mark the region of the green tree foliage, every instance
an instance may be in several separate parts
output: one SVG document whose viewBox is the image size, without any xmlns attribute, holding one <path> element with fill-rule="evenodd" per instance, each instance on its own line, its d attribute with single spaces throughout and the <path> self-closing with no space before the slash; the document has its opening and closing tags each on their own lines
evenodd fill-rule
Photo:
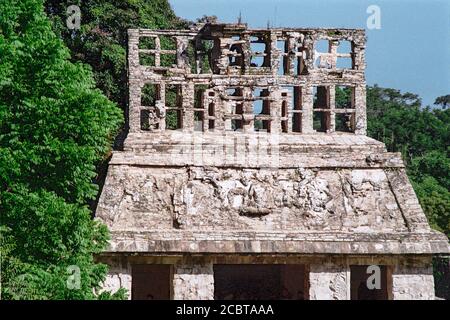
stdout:
<svg viewBox="0 0 450 320">
<path fill-rule="evenodd" d="M 352 91 L 351 91 L 350 87 L 340 88 L 342 87 L 336 86 L 335 97 L 335 102 L 337 107 L 340 108 L 351 108 Z"/>
<path fill-rule="evenodd" d="M 450 104 L 450 93 L 449 95 L 441 96 L 437 98 L 436 99 L 434 103 L 436 105 L 438 105 L 444 108 L 448 107 Z"/>
<path fill-rule="evenodd" d="M 367 87 L 368 134 L 374 138 L 385 143 L 389 151 L 401 151 L 406 162 L 408 174 L 423 209 L 432 228 L 444 232 L 450 239 L 450 111 L 448 104 L 450 95 L 438 97 L 434 104 L 443 108 L 421 108 L 421 101 L 417 95 L 409 93 L 402 94 L 399 90 L 375 87 Z M 450 280 L 449 259 L 441 258 L 433 259 L 436 295 L 450 300 Z M 336 100 L 343 99 L 343 92 L 337 92 Z"/>
<path fill-rule="evenodd" d="M 368 134 L 372 137 L 385 143 L 389 151 L 398 151 L 402 153 L 407 165 L 408 173 L 419 199 L 432 227 L 445 233 L 450 237 L 450 149 L 450 109 L 446 108 L 441 109 L 437 108 L 422 107 L 420 98 L 415 94 L 399 92 L 399 90 L 375 87 L 368 87 L 367 94 L 368 122 Z M 445 101 L 445 96 L 436 99 L 436 101 Z"/>
<path fill-rule="evenodd" d="M 450 237 L 450 191 L 441 185 L 434 177 L 426 175 L 423 179 L 413 180 L 413 184 L 417 195 L 421 201 L 421 205 L 426 214 L 431 225 L 435 229 L 444 232 Z M 416 178 L 413 175 L 412 179 Z"/>
<path fill-rule="evenodd" d="M 367 94 L 368 116 L 368 134 L 378 140 L 383 141 L 386 145 L 389 151 L 400 151 L 409 163 L 413 157 L 424 155 L 427 151 L 445 149 L 449 142 L 449 123 L 444 122 L 442 116 L 438 116 L 438 112 L 433 109 L 421 107 L 421 100 L 417 95 L 409 93 L 402 94 L 399 90 L 381 88 L 377 86 L 368 88 Z M 449 111 L 445 110 L 448 116 Z"/>
<path fill-rule="evenodd" d="M 128 94 L 126 85 L 127 81 L 126 64 L 127 29 L 134 28 L 164 29 L 183 28 L 187 26 L 187 22 L 178 18 L 174 13 L 167 0 L 68 0 L 64 1 L 54 0 L 46 0 L 46 12 L 52 17 L 56 28 L 71 51 L 73 60 L 88 63 L 93 69 L 97 86 L 112 100 L 118 103 L 124 108 L 127 104 Z M 66 10 L 69 5 L 78 5 L 81 10 L 81 30 L 70 30 L 65 26 L 67 15 Z M 160 42 L 164 47 L 172 48 L 169 40 Z M 163 65 L 171 62 L 163 60 Z"/>
<path fill-rule="evenodd" d="M 98 288 L 106 273 L 106 265 L 95 263 L 92 256 L 105 248 L 108 238 L 107 227 L 93 220 L 86 202 L 96 196 L 99 188 L 91 182 L 95 176 L 95 164 L 102 160 L 110 149 L 111 142 L 122 122 L 121 110 L 97 89 L 90 69 L 83 64 L 69 62 L 70 52 L 52 30 L 52 25 L 44 12 L 43 0 L 1 0 L 0 5 L 0 186 L 2 299 L 92 299 L 97 298 L 93 291 Z M 77 266 L 80 271 L 79 290 L 75 276 L 71 281 L 68 266 Z M 103 293 L 100 298 L 112 296 Z M 114 297 L 121 297 L 122 292 Z"/>
<path fill-rule="evenodd" d="M 447 153 L 442 150 L 432 150 L 426 153 L 422 156 L 414 157 L 409 166 L 409 174 L 414 177 L 418 180 L 423 180 L 429 176 L 433 177 L 439 184 L 448 190 L 450 190 L 450 159 L 448 156 L 450 153 L 450 149 L 447 149 Z"/>
<path fill-rule="evenodd" d="M 448 156 L 450 148 L 446 151 L 440 150 L 432 150 L 419 157 L 413 158 L 408 167 L 408 173 L 413 182 L 413 185 L 423 209 L 427 216 L 432 227 L 437 230 L 444 232 L 450 239 L 450 159 Z"/>
</svg>

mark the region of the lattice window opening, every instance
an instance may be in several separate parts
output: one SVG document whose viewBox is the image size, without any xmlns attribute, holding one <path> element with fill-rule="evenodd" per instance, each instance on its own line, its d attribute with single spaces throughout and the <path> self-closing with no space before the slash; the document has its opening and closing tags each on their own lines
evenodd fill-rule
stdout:
<svg viewBox="0 0 450 320">
<path fill-rule="evenodd" d="M 139 37 L 139 41 L 138 48 L 141 50 L 156 50 L 157 48 L 160 49 L 160 44 L 158 36 L 154 35 L 156 36 L 141 36 Z"/>
<path fill-rule="evenodd" d="M 332 69 L 335 64 L 335 58 L 332 54 L 331 49 L 332 51 L 332 45 L 330 41 L 325 39 L 320 39 L 314 42 L 314 66 L 315 68 L 319 68 Z"/>
<path fill-rule="evenodd" d="M 182 93 L 180 84 L 166 84 L 165 89 L 165 130 L 175 130 L 182 129 L 183 108 L 182 105 Z"/>
<path fill-rule="evenodd" d="M 204 119 L 205 117 L 204 110 L 200 111 L 194 111 L 194 131 L 204 132 Z"/>
<path fill-rule="evenodd" d="M 210 124 L 209 120 L 214 120 L 214 114 L 210 115 L 209 107 L 211 99 L 214 95 L 214 91 L 208 90 L 209 86 L 204 84 L 198 84 L 200 85 L 195 85 L 194 90 L 194 131 L 206 131 L 214 128 L 214 125 L 211 129 L 211 122 Z"/>
<path fill-rule="evenodd" d="M 160 50 L 160 42 L 158 36 L 154 35 L 155 36 L 140 36 L 138 44 L 139 54 L 139 64 L 143 66 L 147 66 L 154 67 L 159 65 L 159 54 L 157 60 L 156 55 Z M 158 64 L 157 61 L 155 61 L 158 60 Z"/>
<path fill-rule="evenodd" d="M 268 35 L 264 34 L 258 35 L 252 35 L 250 38 L 250 67 L 255 68 L 270 68 L 270 58 L 271 54 L 270 49 L 270 43 Z"/>
<path fill-rule="evenodd" d="M 157 102 L 161 100 L 161 88 L 160 84 L 154 83 L 145 83 L 141 89 L 141 106 L 156 106 Z"/>
<path fill-rule="evenodd" d="M 339 69 L 354 69 L 354 44 L 352 41 L 346 40 L 340 40 L 338 43 L 337 51 L 336 58 L 337 56 L 336 64 L 336 68 Z"/>
<path fill-rule="evenodd" d="M 187 58 L 191 74 L 200 74 L 201 72 L 199 64 L 199 58 L 197 54 L 196 41 L 194 40 L 189 40 L 187 50 Z"/>
<path fill-rule="evenodd" d="M 177 66 L 177 41 L 175 37 L 163 35 L 152 35 L 150 36 L 141 36 L 139 42 L 139 61 L 140 65 L 153 67 L 174 68 Z"/>
<path fill-rule="evenodd" d="M 235 35 L 231 37 L 231 41 L 228 54 L 227 55 L 229 59 L 229 66 L 234 68 L 241 69 L 244 67 L 244 55 L 243 44 L 245 44 L 245 40 L 241 39 L 240 35 Z"/>
<path fill-rule="evenodd" d="M 271 95 L 269 89 L 265 88 L 253 88 L 253 99 L 252 108 L 254 116 L 254 131 L 270 132 L 272 118 L 273 120 L 271 109 Z"/>
<path fill-rule="evenodd" d="M 142 66 L 151 67 L 155 67 L 161 63 L 158 62 L 157 64 L 155 54 L 140 51 L 139 54 L 139 64 Z"/>
<path fill-rule="evenodd" d="M 295 132 L 302 132 L 302 121 L 303 113 L 302 102 L 302 98 L 303 88 L 299 86 L 294 86 L 293 88 L 292 103 L 292 131 Z"/>
<path fill-rule="evenodd" d="M 313 86 L 313 129 L 317 132 L 330 132 L 332 128 L 331 127 L 331 119 L 330 96 L 330 86 Z"/>
<path fill-rule="evenodd" d="M 326 133 L 330 132 L 331 128 L 331 112 L 327 111 L 314 111 L 313 114 L 313 129 L 317 132 L 322 132 Z"/>
<path fill-rule="evenodd" d="M 207 117 L 208 123 L 208 130 L 211 131 L 215 129 L 216 125 L 216 105 L 214 102 L 210 102 L 209 104 L 208 102 L 208 119 Z"/>
<path fill-rule="evenodd" d="M 244 104 L 245 100 L 243 94 L 243 89 L 239 87 L 228 87 L 223 90 L 220 94 L 222 104 L 222 108 L 224 113 L 225 125 L 225 130 L 230 131 L 239 131 L 243 130 L 244 126 L 243 116 L 245 111 Z"/>
<path fill-rule="evenodd" d="M 209 131 L 213 131 L 216 127 L 216 120 L 217 116 L 216 111 L 216 93 L 214 90 L 210 89 L 205 91 L 203 100 L 204 98 L 205 116 L 206 114 L 204 121 L 205 121 L 204 126 L 205 130 Z"/>
<path fill-rule="evenodd" d="M 282 93 L 282 111 L 281 115 L 282 127 L 282 132 L 289 132 L 298 133 L 302 132 L 302 119 L 303 115 L 302 100 L 302 96 L 303 88 L 300 86 L 283 86 L 282 88 L 285 92 Z M 287 113 L 287 119 L 285 119 L 284 115 L 285 109 Z M 286 125 L 290 125 L 291 126 L 285 129 Z M 283 94 L 287 95 L 285 96 Z"/>
<path fill-rule="evenodd" d="M 341 132 L 354 133 L 355 131 L 355 113 L 353 112 L 351 113 L 336 113 L 335 116 L 335 131 L 337 132 Z"/>
<path fill-rule="evenodd" d="M 279 61 L 277 74 L 280 75 L 284 75 L 289 74 L 289 67 L 288 63 L 289 63 L 288 43 L 287 39 L 283 38 L 278 38 L 277 41 L 276 45 L 278 50 L 279 50 Z"/>
<path fill-rule="evenodd" d="M 317 86 L 313 87 L 313 129 L 317 132 L 344 132 L 353 133 L 355 130 L 355 116 L 356 112 L 355 107 L 355 88 L 351 86 L 339 85 L 334 87 L 326 86 Z M 330 90 L 334 90 L 334 105 L 331 105 L 330 100 Z"/>
<path fill-rule="evenodd" d="M 355 101 L 355 88 L 351 86 L 338 85 L 336 86 L 335 87 L 335 109 L 354 109 Z"/>
<path fill-rule="evenodd" d="M 319 109 L 330 109 L 330 86 L 313 86 L 313 108 L 318 110 L 316 111 L 323 111 Z M 326 111 L 328 110 L 323 110 Z"/>
<path fill-rule="evenodd" d="M 314 68 L 331 69 L 354 69 L 354 43 L 351 41 L 343 39 L 344 40 L 334 40 L 318 39 L 314 44 Z"/>
<path fill-rule="evenodd" d="M 232 102 L 231 104 L 232 112 L 231 110 L 230 120 L 231 124 L 230 127 L 232 131 L 242 131 L 244 127 L 243 115 L 244 113 L 244 104 L 241 102 Z"/>
<path fill-rule="evenodd" d="M 178 61 L 177 52 L 177 48 L 180 40 L 176 39 L 180 37 L 165 35 L 155 35 L 153 36 L 142 36 L 139 45 L 139 59 L 140 65 L 145 66 L 153 67 L 157 69 L 160 68 L 166 69 L 179 67 L 179 63 L 183 63 L 192 74 L 213 74 L 212 53 L 214 46 L 214 40 L 208 39 L 186 39 L 187 45 L 180 57 L 184 62 Z"/>
<path fill-rule="evenodd" d="M 159 123 L 156 123 L 153 121 L 154 117 L 154 110 L 146 109 L 141 109 L 140 112 L 140 127 L 142 131 L 152 131 L 158 129 L 159 129 Z"/>
<path fill-rule="evenodd" d="M 160 35 L 159 38 L 161 47 L 160 56 L 160 66 L 168 68 L 175 67 L 177 66 L 177 42 L 176 38 L 169 36 Z"/>
<path fill-rule="evenodd" d="M 335 86 L 335 108 L 334 112 L 336 113 L 335 118 L 335 131 L 340 132 L 354 132 L 355 130 L 355 88 L 351 86 Z"/>
<path fill-rule="evenodd" d="M 189 49 L 188 55 L 189 57 L 189 62 L 191 65 L 191 72 L 197 74 L 213 74 L 212 53 L 214 46 L 214 40 L 208 39 L 203 39 L 197 36 L 192 42 L 192 49 Z"/>
<path fill-rule="evenodd" d="M 293 49 L 294 54 L 293 55 L 292 60 L 293 58 L 294 68 L 294 74 L 292 75 L 297 76 L 304 75 L 308 73 L 307 63 L 306 62 L 308 58 L 309 60 L 309 51 L 305 46 L 304 48 L 303 44 L 300 39 L 297 40 L 299 41 L 295 43 L 295 47 Z"/>
<path fill-rule="evenodd" d="M 145 83 L 142 87 L 140 93 L 140 126 L 141 130 L 146 131 L 150 131 L 159 130 L 161 127 L 160 123 L 164 116 L 165 112 L 161 98 L 161 88 L 160 84 L 154 83 Z"/>
<path fill-rule="evenodd" d="M 282 133 L 288 133 L 289 131 L 289 123 L 290 109 L 289 100 L 292 94 L 293 93 L 288 91 L 290 90 L 283 90 L 281 93 L 281 108 L 280 112 L 281 130 Z"/>
</svg>

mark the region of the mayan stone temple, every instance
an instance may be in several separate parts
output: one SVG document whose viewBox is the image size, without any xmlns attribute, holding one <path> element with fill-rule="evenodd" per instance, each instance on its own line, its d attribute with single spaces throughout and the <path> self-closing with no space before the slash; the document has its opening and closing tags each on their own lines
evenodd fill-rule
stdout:
<svg viewBox="0 0 450 320">
<path fill-rule="evenodd" d="M 113 153 L 95 217 L 106 223 L 111 232 L 110 246 L 98 259 L 110 265 L 110 273 L 104 285 L 109 291 L 125 287 L 133 299 L 435 299 L 431 256 L 450 252 L 447 238 L 441 233 L 431 230 L 406 174 L 400 153 L 387 153 L 384 144 L 366 136 L 365 32 L 358 29 L 249 29 L 246 24 L 206 24 L 192 26 L 190 30 L 128 30 L 129 102 L 129 132 L 122 150 Z M 369 288 L 366 281 L 371 274 L 378 277 L 379 287 Z"/>
</svg>

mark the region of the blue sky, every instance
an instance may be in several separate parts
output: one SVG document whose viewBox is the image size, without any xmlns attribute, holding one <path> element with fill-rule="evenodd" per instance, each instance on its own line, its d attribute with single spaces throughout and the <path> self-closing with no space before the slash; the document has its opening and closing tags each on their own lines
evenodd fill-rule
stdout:
<svg viewBox="0 0 450 320">
<path fill-rule="evenodd" d="M 424 105 L 432 105 L 437 96 L 450 94 L 450 0 L 386 0 L 382 1 L 370 0 L 169 0 L 177 15 L 187 19 L 193 20 L 204 15 L 215 15 L 223 22 L 236 22 L 240 12 L 244 21 L 251 27 L 266 27 L 268 22 L 275 27 L 332 27 L 365 28 L 367 37 L 366 60 L 367 64 L 366 75 L 368 85 L 378 84 L 383 87 L 394 88 L 419 94 L 422 98 Z M 381 10 L 381 29 L 368 30 L 366 24 L 369 15 L 366 11 L 369 5 L 378 5 Z"/>
</svg>

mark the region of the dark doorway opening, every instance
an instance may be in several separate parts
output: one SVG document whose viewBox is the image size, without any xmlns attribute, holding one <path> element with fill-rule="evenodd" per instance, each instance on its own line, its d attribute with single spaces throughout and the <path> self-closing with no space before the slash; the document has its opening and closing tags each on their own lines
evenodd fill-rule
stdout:
<svg viewBox="0 0 450 320">
<path fill-rule="evenodd" d="M 305 267 L 302 265 L 264 265 L 234 264 L 232 265 L 214 265 L 214 272 L 215 294 L 215 300 L 267 300 L 271 299 L 276 300 L 306 300 L 308 291 L 306 287 Z"/>
<path fill-rule="evenodd" d="M 171 296 L 171 265 L 153 265 L 150 264 L 146 265 L 132 265 L 132 300 L 169 300 Z"/>
<path fill-rule="evenodd" d="M 369 283 L 374 284 L 373 277 L 378 275 L 372 270 L 368 269 L 369 265 L 356 265 L 350 266 L 351 278 L 351 300 L 389 300 L 390 284 L 388 277 L 388 270 L 387 266 L 378 266 L 380 269 L 379 289 L 377 288 L 369 288 L 367 281 L 372 275 L 372 277 L 369 281 Z"/>
</svg>

